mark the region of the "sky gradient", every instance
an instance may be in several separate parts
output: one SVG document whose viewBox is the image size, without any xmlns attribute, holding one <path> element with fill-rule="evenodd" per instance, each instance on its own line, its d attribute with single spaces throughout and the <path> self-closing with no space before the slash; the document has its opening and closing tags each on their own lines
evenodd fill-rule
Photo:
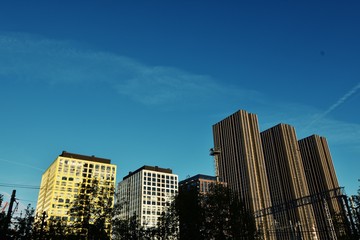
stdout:
<svg viewBox="0 0 360 240">
<path fill-rule="evenodd" d="M 359 186 L 360 152 L 360 39 L 360 3 L 356 1 L 303 1 L 299 2 L 273 1 L 220 1 L 204 1 L 12 1 L 0 3 L 0 193 L 7 197 L 15 188 L 21 205 L 36 204 L 38 189 L 5 187 L 1 184 L 25 184 L 39 187 L 43 172 L 63 150 L 80 154 L 109 158 L 118 166 L 117 182 L 121 181 L 126 174 L 144 165 L 149 165 L 172 169 L 181 180 L 199 173 L 214 175 L 214 164 L 208 150 L 213 146 L 211 126 L 239 109 L 257 114 L 261 132 L 279 123 L 286 123 L 295 127 L 299 140 L 314 133 L 327 138 L 339 182 L 349 194 L 355 194 Z"/>
</svg>

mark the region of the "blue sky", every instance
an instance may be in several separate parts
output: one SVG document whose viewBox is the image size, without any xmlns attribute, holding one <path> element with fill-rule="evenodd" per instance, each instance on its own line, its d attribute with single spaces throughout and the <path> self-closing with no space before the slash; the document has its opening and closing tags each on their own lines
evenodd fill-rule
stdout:
<svg viewBox="0 0 360 240">
<path fill-rule="evenodd" d="M 214 175 L 213 159 L 208 154 L 212 144 L 212 125 L 240 109 L 257 114 L 261 131 L 280 123 L 288 123 L 295 127 L 299 139 L 316 133 L 327 138 L 339 181 L 348 194 L 354 194 L 359 187 L 360 151 L 360 41 L 360 3 L 355 1 L 120 1 L 7 1 L 0 4 L 0 183 L 40 186 L 41 174 L 63 150 L 88 155 L 110 158 L 118 167 L 117 182 L 128 173 L 146 164 L 169 168 L 182 179 L 200 173 Z M 38 190 L 16 187 L 21 204 L 36 204 Z M 9 196 L 13 187 L 0 187 L 0 193 Z"/>
</svg>

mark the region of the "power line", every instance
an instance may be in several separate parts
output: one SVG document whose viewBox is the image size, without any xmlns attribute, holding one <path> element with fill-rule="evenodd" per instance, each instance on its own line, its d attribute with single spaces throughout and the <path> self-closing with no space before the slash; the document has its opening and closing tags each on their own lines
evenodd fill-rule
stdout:
<svg viewBox="0 0 360 240">
<path fill-rule="evenodd" d="M 38 202 L 33 200 L 21 199 L 17 198 L 17 200 L 25 202 L 32 202 L 36 203 Z"/>
<path fill-rule="evenodd" d="M 23 184 L 16 184 L 4 183 L 0 183 L 0 187 L 4 187 L 19 188 L 34 189 L 41 189 L 40 186 L 29 185 Z"/>
</svg>

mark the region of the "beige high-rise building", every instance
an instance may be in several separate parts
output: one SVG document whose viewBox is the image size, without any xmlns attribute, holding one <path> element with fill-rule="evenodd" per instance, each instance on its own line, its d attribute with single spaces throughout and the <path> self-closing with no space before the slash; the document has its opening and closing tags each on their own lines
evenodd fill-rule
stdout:
<svg viewBox="0 0 360 240">
<path fill-rule="evenodd" d="M 238 193 L 240 197 L 244 202 L 247 208 L 254 213 L 271 206 L 271 200 L 267 175 L 258 124 L 257 115 L 240 110 L 221 121 L 213 125 L 214 151 L 217 153 L 215 157 L 216 161 L 217 175 L 220 181 L 226 182 L 230 189 Z M 257 226 L 264 235 L 264 239 L 275 239 L 275 235 L 272 233 L 273 229 L 272 225 L 274 224 L 272 215 L 268 214 L 255 218 Z"/>
<path fill-rule="evenodd" d="M 310 195 L 305 175 L 304 168 L 294 127 L 286 124 L 279 124 L 265 131 L 261 132 L 261 136 L 270 190 L 271 197 L 273 206 L 279 206 Z M 275 225 L 274 230 L 278 240 L 285 240 L 292 239 L 295 235 L 297 239 L 312 239 L 316 234 L 316 224 L 313 209 L 311 204 L 306 204 L 292 207 L 288 203 L 288 207 L 275 212 L 274 217 Z"/>
<path fill-rule="evenodd" d="M 316 218 L 320 239 L 334 239 L 334 235 L 341 236 L 347 229 L 340 229 L 334 226 L 334 222 L 333 222 L 335 215 L 343 216 L 344 212 L 342 208 L 341 200 L 337 197 L 342 194 L 339 185 L 333 164 L 332 158 L 330 152 L 326 138 L 317 135 L 313 135 L 306 138 L 299 140 L 299 145 L 301 154 L 303 161 L 310 194 L 316 194 L 323 193 L 324 198 L 314 202 L 313 206 Z"/>
<path fill-rule="evenodd" d="M 116 173 L 116 165 L 112 164 L 110 159 L 101 158 L 93 156 L 87 156 L 63 151 L 53 162 L 45 172 L 43 173 L 38 198 L 36 210 L 36 216 L 41 217 L 44 211 L 46 213 L 47 219 L 62 220 L 69 222 L 75 221 L 74 217 L 70 216 L 69 212 L 71 205 L 81 193 L 81 185 L 84 184 L 91 183 L 95 178 L 98 182 L 98 184 L 102 189 L 107 198 L 113 199 L 114 195 L 108 195 L 112 193 L 111 189 L 115 189 Z"/>
</svg>

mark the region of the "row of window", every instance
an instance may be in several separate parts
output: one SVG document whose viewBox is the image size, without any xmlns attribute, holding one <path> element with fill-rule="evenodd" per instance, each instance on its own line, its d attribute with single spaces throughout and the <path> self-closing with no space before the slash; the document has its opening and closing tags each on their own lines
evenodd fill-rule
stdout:
<svg viewBox="0 0 360 240">
<path fill-rule="evenodd" d="M 164 181 L 166 179 L 168 182 L 169 178 L 171 180 L 177 180 L 177 179 L 176 175 L 175 177 L 173 176 L 167 176 L 165 177 L 163 174 L 161 178 L 159 177 L 148 177 L 144 176 L 144 180 L 153 181 Z"/>
<path fill-rule="evenodd" d="M 161 206 L 170 206 L 170 203 L 168 202 L 162 202 L 152 201 L 148 201 L 144 200 L 143 203 L 145 205 L 151 205 L 156 206 L 154 205 Z"/>
<path fill-rule="evenodd" d="M 160 194 L 159 190 L 158 192 L 154 191 L 143 191 L 144 196 L 145 195 L 160 196 Z M 166 193 L 171 193 L 173 194 L 177 192 L 174 190 L 166 189 Z M 163 196 L 165 191 L 164 192 L 163 190 L 163 193 L 161 193 Z"/>
<path fill-rule="evenodd" d="M 82 166 L 85 171 L 90 170 L 92 169 L 104 171 L 106 170 L 108 172 L 112 171 L 115 172 L 115 168 L 113 165 L 112 167 L 98 164 L 91 164 L 80 162 L 64 160 L 65 161 L 61 160 L 59 162 L 59 169 L 63 169 L 62 168 L 69 170 L 67 169 L 75 170 L 75 168 L 78 170 L 82 168 Z"/>
<path fill-rule="evenodd" d="M 144 183 L 144 185 L 148 186 L 152 186 L 156 187 L 154 186 L 165 188 L 165 187 L 168 188 L 177 188 L 177 185 L 173 184 L 170 185 L 168 184 L 165 185 L 164 183 L 160 184 L 160 183 L 155 184 L 157 183 L 152 183 L 152 185 L 149 181 L 148 183 Z"/>
<path fill-rule="evenodd" d="M 176 181 L 177 177 L 177 176 L 168 175 L 156 173 L 146 172 L 144 172 L 144 176 L 151 177 L 154 179 L 155 178 L 162 178 L 171 179 L 175 179 Z"/>
<path fill-rule="evenodd" d="M 146 215 L 144 214 L 149 215 L 156 215 L 160 216 L 162 212 L 161 210 L 157 210 L 157 212 L 154 208 L 152 211 L 148 209 L 147 210 L 143 210 L 143 214 Z"/>
<path fill-rule="evenodd" d="M 159 191 L 164 192 L 165 190 L 165 188 L 163 187 L 158 187 L 160 186 L 156 187 L 145 186 L 144 185 L 143 190 L 146 190 L 151 191 L 149 190 L 155 191 Z M 177 185 L 170 185 L 172 186 L 166 185 L 166 189 L 177 189 Z"/>
</svg>

